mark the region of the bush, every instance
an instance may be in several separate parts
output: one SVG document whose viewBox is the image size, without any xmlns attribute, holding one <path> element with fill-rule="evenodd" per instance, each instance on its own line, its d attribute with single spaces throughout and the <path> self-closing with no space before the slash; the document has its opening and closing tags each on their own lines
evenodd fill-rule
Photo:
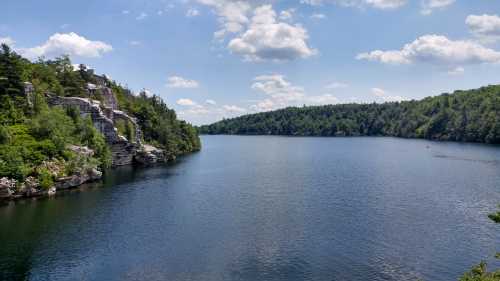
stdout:
<svg viewBox="0 0 500 281">
<path fill-rule="evenodd" d="M 48 189 L 52 187 L 53 187 L 54 183 L 53 176 L 48 169 L 43 167 L 38 170 L 38 174 L 37 178 L 40 184 L 40 187 L 43 189 Z"/>
</svg>

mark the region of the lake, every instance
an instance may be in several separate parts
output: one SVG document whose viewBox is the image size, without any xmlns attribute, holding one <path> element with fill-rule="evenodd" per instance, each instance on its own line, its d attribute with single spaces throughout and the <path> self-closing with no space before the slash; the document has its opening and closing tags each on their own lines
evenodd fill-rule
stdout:
<svg viewBox="0 0 500 281">
<path fill-rule="evenodd" d="M 492 268 L 500 266 L 492 257 L 500 248 L 500 228 L 488 220 L 487 216 L 500 202 L 500 147 L 476 144 L 447 143 L 391 138 L 311 138 L 256 136 L 202 136 L 203 151 L 182 158 L 175 164 L 143 168 L 125 167 L 108 172 L 103 182 L 94 184 L 47 199 L 10 203 L 0 207 L 0 280 L 287 280 L 455 280 L 480 260 L 487 260 Z"/>
</svg>

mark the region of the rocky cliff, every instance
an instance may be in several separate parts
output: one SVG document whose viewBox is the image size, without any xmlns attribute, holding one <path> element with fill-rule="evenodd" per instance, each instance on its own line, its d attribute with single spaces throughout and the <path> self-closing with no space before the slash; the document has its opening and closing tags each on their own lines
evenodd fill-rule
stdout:
<svg viewBox="0 0 500 281">
<path fill-rule="evenodd" d="M 142 142 L 142 132 L 135 119 L 124 112 L 119 110 L 116 99 L 111 89 L 106 87 L 101 87 L 104 102 L 88 98 L 72 97 L 63 97 L 49 94 L 47 99 L 50 106 L 61 106 L 65 108 L 74 107 L 78 108 L 81 116 L 86 117 L 90 116 L 95 128 L 99 130 L 105 137 L 106 141 L 110 146 L 112 153 L 112 165 L 115 166 L 129 165 L 135 162 L 143 164 L 149 164 L 167 161 L 166 156 L 163 150 L 150 146 L 145 146 Z M 128 138 L 120 134 L 116 124 L 119 122 L 123 122 L 132 126 L 133 133 Z"/>
</svg>

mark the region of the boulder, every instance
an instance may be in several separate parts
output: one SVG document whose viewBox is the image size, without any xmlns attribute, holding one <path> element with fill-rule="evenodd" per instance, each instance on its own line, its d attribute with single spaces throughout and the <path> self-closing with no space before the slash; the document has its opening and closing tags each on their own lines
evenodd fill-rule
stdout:
<svg viewBox="0 0 500 281">
<path fill-rule="evenodd" d="M 154 147 L 155 146 L 145 144 L 140 151 L 139 150 L 137 154 L 135 157 L 136 162 L 147 165 L 156 163 L 167 162 L 168 159 L 167 159 L 165 151 L 161 149 Z"/>
<path fill-rule="evenodd" d="M 15 191 L 16 185 L 16 180 L 4 177 L 0 179 L 0 199 L 11 198 L 13 195 Z"/>
<path fill-rule="evenodd" d="M 97 180 L 101 178 L 103 173 L 93 167 L 92 169 L 88 169 L 84 172 L 75 174 L 70 176 L 58 178 L 55 183 L 55 189 L 59 190 L 64 189 L 68 189 L 74 187 L 76 187 L 84 183 Z"/>
</svg>

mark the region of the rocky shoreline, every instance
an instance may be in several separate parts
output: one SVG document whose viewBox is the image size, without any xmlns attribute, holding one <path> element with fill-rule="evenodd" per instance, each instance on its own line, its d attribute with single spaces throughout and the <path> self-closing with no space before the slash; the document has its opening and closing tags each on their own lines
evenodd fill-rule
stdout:
<svg viewBox="0 0 500 281">
<path fill-rule="evenodd" d="M 52 162 L 46 162 L 45 167 L 51 167 L 50 171 L 55 177 L 53 184 L 48 187 L 43 187 L 39 180 L 32 176 L 28 177 L 22 182 L 12 179 L 6 177 L 0 178 L 0 201 L 7 201 L 30 198 L 47 197 L 55 195 L 59 191 L 77 188 L 84 184 L 94 182 L 101 180 L 103 176 L 103 172 L 96 167 L 82 167 L 75 172 L 69 175 L 61 174 L 57 165 Z M 134 155 L 132 164 L 145 165 L 150 165 L 158 163 L 164 163 L 175 159 L 176 158 L 168 159 L 163 150 L 145 144 L 144 147 Z M 75 149 L 86 151 L 85 153 L 93 154 L 93 152 L 87 148 L 83 147 L 72 147 Z"/>
</svg>

